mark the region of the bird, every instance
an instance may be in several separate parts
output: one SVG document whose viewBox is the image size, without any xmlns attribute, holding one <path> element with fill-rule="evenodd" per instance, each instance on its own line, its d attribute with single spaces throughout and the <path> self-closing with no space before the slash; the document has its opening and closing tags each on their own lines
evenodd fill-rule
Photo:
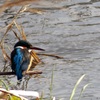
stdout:
<svg viewBox="0 0 100 100">
<path fill-rule="evenodd" d="M 14 72 L 17 77 L 17 80 L 22 80 L 23 76 L 23 74 L 24 72 L 29 70 L 29 68 L 28 68 L 30 64 L 31 59 L 32 57 L 30 52 L 34 49 L 35 50 L 40 50 L 44 51 L 45 50 L 37 47 L 33 47 L 31 43 L 26 40 L 19 40 L 14 46 L 14 48 L 12 52 L 11 53 L 11 66 L 12 72 Z"/>
</svg>

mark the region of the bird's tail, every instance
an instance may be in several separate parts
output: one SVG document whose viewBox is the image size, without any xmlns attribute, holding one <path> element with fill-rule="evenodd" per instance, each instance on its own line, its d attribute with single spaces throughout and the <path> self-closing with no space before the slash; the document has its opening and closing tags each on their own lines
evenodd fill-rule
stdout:
<svg viewBox="0 0 100 100">
<path fill-rule="evenodd" d="M 23 76 L 22 73 L 22 71 L 20 70 L 16 70 L 17 80 L 21 80 Z"/>
</svg>

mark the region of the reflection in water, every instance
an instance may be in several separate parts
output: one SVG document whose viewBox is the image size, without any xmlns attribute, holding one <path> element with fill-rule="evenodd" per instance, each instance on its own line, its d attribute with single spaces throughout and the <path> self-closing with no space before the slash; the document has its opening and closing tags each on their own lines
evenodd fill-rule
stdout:
<svg viewBox="0 0 100 100">
<path fill-rule="evenodd" d="M 24 28 L 25 33 L 27 34 L 27 38 L 33 45 L 44 48 L 46 53 L 51 53 L 59 55 L 64 57 L 64 59 L 57 59 L 49 57 L 41 56 L 40 57 L 44 64 L 40 65 L 39 65 L 35 68 L 43 71 L 43 73 L 40 78 L 36 78 L 32 77 L 26 80 L 23 80 L 21 85 L 20 86 L 21 89 L 34 90 L 41 92 L 44 92 L 44 98 L 48 98 L 50 90 L 49 91 L 50 86 L 50 82 L 51 78 L 52 68 L 55 67 L 54 73 L 53 86 L 52 94 L 58 99 L 60 98 L 64 98 L 64 100 L 68 99 L 76 82 L 82 74 L 87 74 L 86 76 L 78 88 L 76 93 L 75 98 L 77 100 L 80 93 L 81 89 L 84 85 L 88 83 L 93 83 L 86 90 L 82 96 L 82 100 L 95 100 L 100 99 L 99 92 L 100 92 L 100 88 L 99 83 L 100 77 L 99 69 L 100 71 L 100 17 L 100 9 L 96 8 L 100 6 L 100 1 L 98 0 L 65 0 L 57 2 L 52 2 L 52 6 L 55 7 L 66 7 L 62 9 L 48 9 L 41 15 L 26 13 L 25 13 L 18 18 L 17 22 L 22 24 Z M 8 40 L 5 41 L 7 41 L 13 45 L 16 40 L 14 40 L 14 36 L 10 33 L 8 36 Z M 17 81 L 15 76 L 13 77 L 7 79 L 7 80 L 16 86 Z M 10 16 L 9 15 L 5 15 L 7 16 L 1 17 L 0 21 L 4 24 L 6 22 L 10 22 L 6 19 Z M 45 7 L 41 4 L 37 6 L 40 6 L 44 8 Z M 12 12 L 16 9 L 10 9 Z M 0 62 L 1 64 L 2 66 L 2 62 Z M 7 68 L 9 69 L 9 65 Z"/>
</svg>

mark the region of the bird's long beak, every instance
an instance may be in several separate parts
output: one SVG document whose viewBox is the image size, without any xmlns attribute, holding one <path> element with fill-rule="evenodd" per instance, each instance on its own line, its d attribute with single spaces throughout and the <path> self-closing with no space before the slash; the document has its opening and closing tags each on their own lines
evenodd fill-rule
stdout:
<svg viewBox="0 0 100 100">
<path fill-rule="evenodd" d="M 39 50 L 44 51 L 46 50 L 36 47 L 30 47 L 30 49 Z"/>
</svg>

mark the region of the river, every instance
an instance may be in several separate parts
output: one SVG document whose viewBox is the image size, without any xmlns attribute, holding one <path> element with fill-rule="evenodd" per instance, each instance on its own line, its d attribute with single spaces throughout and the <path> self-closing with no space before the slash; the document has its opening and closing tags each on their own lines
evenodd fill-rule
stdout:
<svg viewBox="0 0 100 100">
<path fill-rule="evenodd" d="M 41 60 L 44 63 L 37 66 L 36 69 L 40 70 L 44 73 L 38 77 L 34 78 L 34 76 L 29 80 L 27 86 L 26 90 L 33 90 L 37 91 L 41 94 L 43 91 L 44 98 L 49 98 L 50 94 L 50 84 L 51 80 L 52 72 L 54 73 L 53 77 L 52 90 L 52 95 L 56 97 L 57 100 L 61 99 L 62 100 L 67 100 L 71 97 L 70 96 L 75 84 L 80 77 L 84 74 L 86 74 L 85 78 L 82 81 L 78 87 L 76 91 L 76 93 L 74 97 L 74 100 L 78 100 L 81 90 L 83 86 L 89 83 L 91 83 L 82 94 L 81 100 L 99 100 L 100 98 L 100 66 L 100 1 L 98 0 L 57 0 L 51 1 L 47 0 L 49 1 L 41 1 L 41 3 L 32 5 L 34 7 L 39 7 L 43 9 L 44 7 L 45 11 L 41 14 L 23 13 L 17 20 L 18 23 L 22 24 L 22 25 L 27 36 L 27 40 L 31 42 L 34 46 L 40 47 L 46 50 L 43 53 L 55 54 L 64 57 L 64 59 L 57 59 L 53 57 L 40 56 Z M 16 9 L 10 9 L 8 15 L 8 13 L 4 13 L 5 16 L 2 15 L 0 21 L 0 27 L 1 27 L 5 26 L 5 22 L 9 23 L 11 20 L 12 15 L 13 17 L 14 11 Z M 6 40 L 8 44 L 11 44 L 11 48 L 17 41 L 12 33 L 10 33 L 7 38 Z M 12 84 L 16 84 L 13 82 L 16 81 L 16 77 L 12 77 L 9 79 Z M 1 65 L 3 65 L 2 61 L 0 61 Z M 58 9 L 61 8 L 63 9 Z"/>
</svg>

